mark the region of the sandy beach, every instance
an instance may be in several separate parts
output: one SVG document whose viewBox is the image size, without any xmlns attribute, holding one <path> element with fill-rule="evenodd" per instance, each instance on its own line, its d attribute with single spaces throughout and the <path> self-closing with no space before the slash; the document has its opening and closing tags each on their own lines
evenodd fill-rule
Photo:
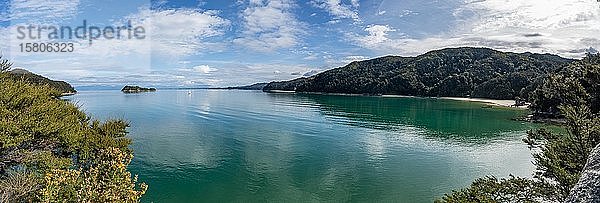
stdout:
<svg viewBox="0 0 600 203">
<path fill-rule="evenodd" d="M 498 100 L 482 98 L 472 98 L 452 97 L 434 97 L 432 98 L 443 99 L 454 100 L 458 101 L 477 102 L 483 103 L 496 106 L 527 109 L 529 105 L 520 106 L 516 107 L 514 106 L 515 102 L 515 100 Z M 388 97 L 405 98 L 416 97 L 414 96 L 394 95 L 382 95 L 382 97 Z"/>
<path fill-rule="evenodd" d="M 431 98 L 444 99 L 460 101 L 475 102 L 483 103 L 495 106 L 500 106 L 505 107 L 516 108 L 527 109 L 529 105 L 519 106 L 514 106 L 516 100 L 500 100 L 481 98 L 472 98 L 452 97 L 433 97 Z M 363 96 L 365 95 L 359 94 L 334 93 L 328 93 L 308 92 L 301 92 L 304 94 L 316 94 L 329 95 L 352 96 Z M 380 95 L 380 97 L 403 98 L 413 98 L 418 96 L 395 95 Z M 270 93 L 299 93 L 294 91 L 293 91 L 271 90 Z"/>
<path fill-rule="evenodd" d="M 516 107 L 515 105 L 514 107 L 515 101 L 516 100 L 498 100 L 482 98 L 471 98 L 451 97 L 440 97 L 441 99 L 445 99 L 461 101 L 477 102 L 484 103 L 497 106 L 520 108 L 527 109 L 529 105 L 520 106 Z"/>
</svg>

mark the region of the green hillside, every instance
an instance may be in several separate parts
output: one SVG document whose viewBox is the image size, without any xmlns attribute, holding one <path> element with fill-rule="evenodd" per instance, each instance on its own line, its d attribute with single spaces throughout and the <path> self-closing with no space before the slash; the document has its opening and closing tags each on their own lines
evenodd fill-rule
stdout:
<svg viewBox="0 0 600 203">
<path fill-rule="evenodd" d="M 30 72 L 26 70 L 20 69 L 14 69 L 8 72 L 9 76 L 16 80 L 23 79 L 28 82 L 33 84 L 40 85 L 48 85 L 52 88 L 56 90 L 57 90 L 63 94 L 72 94 L 77 92 L 69 83 L 62 81 L 55 81 L 42 76 Z"/>
<path fill-rule="evenodd" d="M 556 72 L 563 66 L 574 60 L 548 54 L 516 53 L 502 52 L 486 48 L 450 48 L 430 52 L 414 57 L 388 56 L 365 61 L 353 62 L 345 66 L 327 71 L 310 77 L 281 82 L 273 82 L 264 87 L 264 91 L 280 90 L 304 92 L 342 93 L 375 95 L 382 94 L 408 95 L 419 96 L 442 96 L 473 97 L 499 99 L 513 99 L 517 97 L 527 97 L 535 84 L 539 83 L 543 76 L 551 72 Z"/>
</svg>

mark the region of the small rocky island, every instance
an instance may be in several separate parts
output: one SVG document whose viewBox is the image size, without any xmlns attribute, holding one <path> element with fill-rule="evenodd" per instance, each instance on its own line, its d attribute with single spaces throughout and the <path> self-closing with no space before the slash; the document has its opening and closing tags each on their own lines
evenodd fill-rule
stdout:
<svg viewBox="0 0 600 203">
<path fill-rule="evenodd" d="M 156 90 L 156 88 L 147 88 L 136 86 L 132 86 L 126 85 L 128 86 L 123 87 L 121 91 L 125 93 L 133 93 L 150 92 L 155 92 Z"/>
</svg>

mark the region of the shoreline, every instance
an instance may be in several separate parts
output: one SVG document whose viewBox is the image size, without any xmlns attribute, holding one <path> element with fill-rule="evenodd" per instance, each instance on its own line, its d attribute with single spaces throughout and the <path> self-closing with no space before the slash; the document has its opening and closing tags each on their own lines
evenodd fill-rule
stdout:
<svg viewBox="0 0 600 203">
<path fill-rule="evenodd" d="M 494 99 L 478 98 L 472 98 L 452 97 L 439 97 L 437 98 L 452 100 L 460 101 L 475 102 L 483 103 L 496 106 L 508 107 L 512 108 L 527 109 L 529 105 L 517 106 L 515 106 L 516 102 L 515 100 L 498 100 Z"/>
<path fill-rule="evenodd" d="M 382 97 L 399 98 L 428 98 L 441 99 L 458 101 L 482 103 L 494 106 L 495 106 L 524 109 L 528 109 L 528 105 L 519 106 L 515 106 L 516 101 L 514 100 L 499 100 L 495 99 L 479 98 L 454 97 L 420 97 L 416 96 L 394 95 L 382 95 Z"/>
<path fill-rule="evenodd" d="M 388 98 L 426 98 L 441 99 L 459 101 L 470 102 L 474 102 L 487 104 L 493 106 L 513 108 L 522 109 L 528 109 L 528 105 L 519 106 L 515 106 L 516 102 L 515 100 L 502 100 L 482 98 L 477 98 L 455 97 L 426 97 L 420 96 L 398 95 L 372 95 L 358 94 L 336 93 L 310 92 L 283 91 L 283 90 L 271 90 L 265 92 L 270 93 L 284 93 L 315 94 L 321 95 L 348 96 L 368 96 Z"/>
<path fill-rule="evenodd" d="M 71 96 L 76 94 L 78 92 L 64 92 L 66 93 L 61 93 L 61 95 L 59 97 Z"/>
</svg>

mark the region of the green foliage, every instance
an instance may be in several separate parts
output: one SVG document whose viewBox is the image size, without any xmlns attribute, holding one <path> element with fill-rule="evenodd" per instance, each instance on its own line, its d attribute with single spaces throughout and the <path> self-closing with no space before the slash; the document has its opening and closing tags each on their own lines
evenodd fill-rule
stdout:
<svg viewBox="0 0 600 203">
<path fill-rule="evenodd" d="M 600 112 L 600 54 L 590 55 L 581 60 L 570 64 L 562 68 L 559 72 L 548 75 L 543 82 L 539 84 L 533 92 L 528 96 L 532 103 L 531 108 L 538 115 L 559 116 L 559 112 L 560 105 L 569 105 L 573 106 L 588 105 L 593 113 Z"/>
<path fill-rule="evenodd" d="M 515 91 L 511 86 L 511 82 L 505 77 L 498 77 L 485 82 L 477 87 L 474 91 L 473 96 L 483 98 L 500 99 L 511 98 L 515 96 Z"/>
<path fill-rule="evenodd" d="M 456 97 L 468 97 L 473 88 L 471 77 L 469 77 L 469 74 L 463 74 L 459 75 L 453 75 L 446 78 L 434 85 L 434 86 L 430 91 L 429 89 L 429 94 L 436 95 L 440 95 Z"/>
<path fill-rule="evenodd" d="M 559 105 L 567 105 L 576 106 L 585 105 L 588 95 L 584 88 L 577 79 L 561 75 L 550 75 L 541 86 L 531 93 L 530 100 L 531 98 L 531 104 L 530 108 L 535 111 L 537 115 L 544 114 L 548 116 L 558 116 L 560 113 Z"/>
<path fill-rule="evenodd" d="M 273 82 L 264 87 L 264 91 L 281 90 L 307 92 L 344 93 L 363 94 L 392 94 L 422 96 L 445 96 L 478 97 L 498 99 L 513 99 L 518 96 L 539 77 L 558 70 L 572 61 L 554 55 L 525 53 L 521 54 L 500 52 L 484 48 L 455 48 L 434 51 L 415 57 L 405 57 L 389 56 L 365 61 L 353 62 L 344 67 L 330 70 L 308 78 L 300 78 L 295 80 L 283 82 Z M 529 92 L 522 93 L 526 96 Z"/>
<path fill-rule="evenodd" d="M 445 196 L 441 199 L 436 201 L 437 202 L 460 203 L 473 202 L 494 202 L 503 203 L 526 202 L 538 202 L 542 199 L 556 201 L 552 185 L 538 182 L 525 178 L 511 176 L 507 179 L 503 179 L 499 180 L 494 177 L 479 178 L 472 183 L 470 187 L 452 193 Z"/>
<path fill-rule="evenodd" d="M 23 80 L 28 82 L 28 83 L 40 85 L 48 85 L 52 88 L 62 93 L 75 93 L 76 91 L 71 85 L 63 81 L 57 81 L 51 80 L 47 78 L 30 72 L 22 69 L 14 69 L 8 72 L 10 77 L 11 76 L 14 80 Z"/>
<path fill-rule="evenodd" d="M 53 170 L 46 174 L 45 179 L 45 187 L 41 192 L 41 201 L 47 202 L 138 202 L 147 189 L 147 185 L 143 184 L 139 185 L 139 189 L 136 189 L 137 176 L 132 178 L 126 167 L 130 162 L 132 158 L 131 154 L 124 152 L 117 148 L 100 150 L 97 159 L 100 160 L 88 169 L 77 169 Z"/>
<path fill-rule="evenodd" d="M 10 69 L 12 65 L 13 64 L 8 61 L 9 60 L 2 59 L 2 57 L 0 54 L 0 72 L 5 72 L 9 70 L 10 70 Z"/>
<path fill-rule="evenodd" d="M 128 147 L 131 141 L 126 138 L 128 123 L 121 120 L 110 120 L 105 122 L 93 121 L 75 105 L 67 101 L 57 99 L 62 93 L 48 85 L 31 84 L 28 80 L 16 79 L 5 73 L 0 73 L 0 182 L 10 181 L 12 177 L 22 177 L 11 175 L 11 171 L 27 169 L 38 184 L 34 190 L 24 195 L 32 198 L 27 201 L 78 202 L 110 202 L 137 201 L 146 190 L 146 186 L 138 184 L 136 179 L 125 169 L 132 156 L 132 152 Z M 20 201 L 20 195 L 8 195 L 9 202 Z M 72 188 L 78 188 L 78 192 L 72 193 Z"/>
<path fill-rule="evenodd" d="M 561 108 L 567 120 L 567 127 L 568 133 L 563 135 L 554 134 L 545 130 L 539 130 L 536 132 L 530 132 L 526 141 L 532 148 L 538 149 L 542 152 L 534 154 L 537 170 L 534 177 L 540 180 L 547 180 L 557 183 L 557 188 L 562 200 L 569 194 L 570 189 L 574 187 L 577 182 L 591 152 L 600 142 L 600 118 L 594 117 L 587 106 L 578 106 L 576 107 L 566 106 Z"/>
<path fill-rule="evenodd" d="M 0 202 L 4 203 L 13 202 L 30 202 L 35 200 L 35 198 L 32 194 L 36 191 L 40 189 L 39 178 L 34 173 L 23 170 L 18 171 L 12 171 L 6 174 L 6 177 L 0 179 Z"/>
</svg>

